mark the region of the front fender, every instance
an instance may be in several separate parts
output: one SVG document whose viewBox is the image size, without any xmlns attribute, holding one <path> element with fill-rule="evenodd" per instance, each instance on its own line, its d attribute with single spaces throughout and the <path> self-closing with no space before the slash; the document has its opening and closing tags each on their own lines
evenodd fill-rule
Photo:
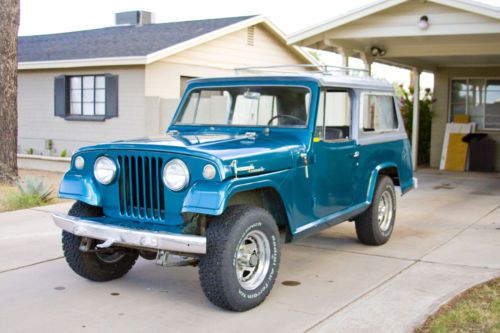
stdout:
<svg viewBox="0 0 500 333">
<path fill-rule="evenodd" d="M 96 186 L 95 182 L 91 179 L 80 174 L 73 173 L 72 171 L 68 171 L 64 176 L 60 185 L 59 190 L 59 198 L 71 199 L 81 201 L 94 206 L 102 206 L 102 198 L 99 191 Z"/>
<path fill-rule="evenodd" d="M 229 200 L 235 193 L 250 190 L 267 187 L 273 187 L 281 196 L 280 185 L 291 170 L 284 170 L 255 176 L 235 178 L 222 182 L 199 181 L 192 185 L 184 200 L 182 212 L 196 213 L 212 215 L 221 215 L 224 211 Z"/>
</svg>

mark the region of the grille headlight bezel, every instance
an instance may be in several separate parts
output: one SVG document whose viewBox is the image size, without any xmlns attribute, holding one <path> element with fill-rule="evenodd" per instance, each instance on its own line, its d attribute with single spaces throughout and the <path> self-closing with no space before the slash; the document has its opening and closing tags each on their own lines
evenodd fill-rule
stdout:
<svg viewBox="0 0 500 333">
<path fill-rule="evenodd" d="M 101 156 L 96 159 L 94 166 L 94 176 L 97 181 L 103 185 L 107 185 L 111 183 L 115 180 L 117 173 L 117 166 L 114 160 L 106 156 Z"/>
<path fill-rule="evenodd" d="M 188 186 L 190 178 L 189 170 L 186 164 L 182 160 L 175 158 L 166 163 L 163 169 L 162 175 L 162 179 L 165 186 L 172 191 L 178 192 L 184 189 Z"/>
</svg>

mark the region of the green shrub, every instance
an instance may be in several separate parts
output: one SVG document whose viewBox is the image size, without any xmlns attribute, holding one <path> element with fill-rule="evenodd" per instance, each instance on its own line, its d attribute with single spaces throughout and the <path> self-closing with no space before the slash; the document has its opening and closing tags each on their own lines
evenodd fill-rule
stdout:
<svg viewBox="0 0 500 333">
<path fill-rule="evenodd" d="M 418 165 L 428 165 L 430 162 L 430 144 L 432 120 L 433 113 L 432 112 L 432 105 L 436 100 L 428 87 L 425 91 L 425 95 L 419 100 L 419 129 L 418 152 Z M 411 142 L 412 134 L 413 112 L 413 86 L 408 90 L 404 89 L 400 84 L 397 94 L 399 98 L 400 108 L 406 130 Z"/>
<path fill-rule="evenodd" d="M 65 148 L 62 152 L 61 150 L 60 157 L 66 157 L 67 155 L 67 151 Z"/>
<path fill-rule="evenodd" d="M 19 181 L 17 183 L 17 191 L 13 190 L 6 193 L 3 206 L 4 206 L 6 210 L 13 210 L 41 206 L 50 203 L 52 199 L 52 195 L 53 191 L 41 180 L 28 178 L 23 182 Z"/>
</svg>

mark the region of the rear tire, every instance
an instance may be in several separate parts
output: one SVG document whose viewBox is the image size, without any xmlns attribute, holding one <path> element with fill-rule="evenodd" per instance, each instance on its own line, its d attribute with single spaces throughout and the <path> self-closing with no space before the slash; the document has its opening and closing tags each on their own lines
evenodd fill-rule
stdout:
<svg viewBox="0 0 500 333">
<path fill-rule="evenodd" d="M 276 223 L 271 214 L 262 208 L 246 206 L 232 206 L 227 208 L 224 214 L 209 223 L 206 233 L 207 241 L 207 254 L 200 258 L 199 269 L 199 275 L 202 288 L 207 298 L 214 304 L 222 308 L 233 311 L 245 311 L 255 307 L 262 303 L 271 291 L 279 269 L 280 253 L 279 231 Z"/>
<path fill-rule="evenodd" d="M 117 250 L 112 253 L 106 254 L 94 252 L 83 252 L 79 249 L 82 239 L 82 237 L 63 231 L 62 236 L 63 251 L 67 262 L 73 271 L 84 278 L 94 281 L 110 281 L 124 276 L 134 265 L 138 257 L 137 251 L 125 249 L 123 250 Z M 93 206 L 77 201 L 69 211 L 68 215 L 78 217 L 98 217 L 103 215 L 102 209 L 98 207 Z"/>
<path fill-rule="evenodd" d="M 396 214 L 396 196 L 394 186 L 392 180 L 388 176 L 382 175 L 377 178 L 376 188 L 371 205 L 366 211 L 356 218 L 355 223 L 356 231 L 359 241 L 367 245 L 381 245 L 385 243 L 390 239 L 394 226 Z"/>
</svg>

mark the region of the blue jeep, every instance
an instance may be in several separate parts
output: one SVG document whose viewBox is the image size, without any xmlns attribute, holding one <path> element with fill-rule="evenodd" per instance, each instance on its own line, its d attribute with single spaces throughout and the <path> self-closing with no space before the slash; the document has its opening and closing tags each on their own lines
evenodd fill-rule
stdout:
<svg viewBox="0 0 500 333">
<path fill-rule="evenodd" d="M 280 233 L 286 242 L 294 241 L 344 221 L 354 221 L 358 238 L 363 244 L 380 245 L 388 241 L 394 228 L 396 212 L 396 194 L 394 186 L 399 186 L 403 194 L 414 187 L 410 147 L 392 87 L 387 83 L 369 78 L 323 74 L 279 75 L 200 79 L 190 81 L 167 133 L 159 137 L 122 141 L 82 148 L 72 158 L 71 168 L 65 175 L 59 190 L 60 197 L 77 200 L 68 214 L 53 214 L 54 222 L 63 229 L 62 238 L 64 254 L 69 265 L 77 274 L 94 281 L 107 281 L 121 277 L 129 271 L 139 256 L 162 265 L 198 265 L 202 289 L 210 301 L 223 308 L 235 311 L 244 311 L 259 305 L 268 295 L 276 279 L 280 260 Z"/>
</svg>

